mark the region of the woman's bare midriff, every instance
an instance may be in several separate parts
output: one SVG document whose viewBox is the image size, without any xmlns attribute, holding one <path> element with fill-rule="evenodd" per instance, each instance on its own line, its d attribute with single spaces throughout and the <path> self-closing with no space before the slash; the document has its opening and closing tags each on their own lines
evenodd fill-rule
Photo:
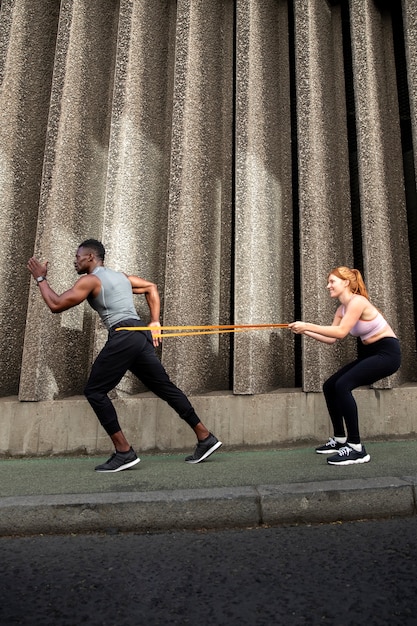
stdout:
<svg viewBox="0 0 417 626">
<path fill-rule="evenodd" d="M 368 345 L 376 342 L 383 338 L 397 338 L 396 336 L 388 324 L 387 325 L 383 330 L 366 340 L 361 342 L 365 345 Z"/>
</svg>

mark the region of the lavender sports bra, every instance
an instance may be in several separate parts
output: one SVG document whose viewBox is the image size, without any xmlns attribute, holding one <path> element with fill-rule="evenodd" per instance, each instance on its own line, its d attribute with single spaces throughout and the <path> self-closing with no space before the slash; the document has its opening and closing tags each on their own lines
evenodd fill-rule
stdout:
<svg viewBox="0 0 417 626">
<path fill-rule="evenodd" d="M 359 337 L 363 341 L 367 340 L 373 336 L 377 334 L 383 330 L 387 324 L 387 322 L 384 318 L 381 313 L 378 312 L 375 318 L 369 321 L 359 320 L 357 322 L 350 331 L 350 334 L 355 337 Z M 344 317 L 346 307 L 342 306 L 342 314 Z"/>
</svg>

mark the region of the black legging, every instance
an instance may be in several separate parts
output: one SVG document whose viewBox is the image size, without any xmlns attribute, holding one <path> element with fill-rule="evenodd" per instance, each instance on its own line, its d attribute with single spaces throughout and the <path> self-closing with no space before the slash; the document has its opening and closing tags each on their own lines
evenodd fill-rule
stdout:
<svg viewBox="0 0 417 626">
<path fill-rule="evenodd" d="M 335 437 L 345 437 L 345 422 L 347 433 L 347 441 L 355 444 L 360 442 L 357 405 L 352 393 L 355 388 L 365 385 L 369 385 L 397 371 L 401 363 L 401 354 L 399 341 L 395 338 L 384 338 L 374 343 L 361 346 L 362 355 L 354 361 L 346 365 L 326 380 L 323 386 L 323 390 L 327 406 L 333 426 Z"/>
<path fill-rule="evenodd" d="M 151 333 L 147 331 L 117 331 L 112 328 L 109 333 L 107 342 L 95 361 L 85 388 L 84 393 L 103 427 L 110 436 L 121 430 L 115 409 L 107 394 L 119 383 L 125 373 L 129 370 L 145 384 L 147 388 L 169 404 L 193 429 L 200 421 L 193 407 L 183 392 L 173 384 L 158 357 L 153 346 Z M 117 326 L 138 326 L 138 320 L 125 320 Z"/>
</svg>

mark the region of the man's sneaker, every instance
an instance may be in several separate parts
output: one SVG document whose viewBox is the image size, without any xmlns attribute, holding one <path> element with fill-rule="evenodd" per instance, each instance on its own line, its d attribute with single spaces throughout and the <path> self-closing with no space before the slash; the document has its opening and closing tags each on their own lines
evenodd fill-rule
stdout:
<svg viewBox="0 0 417 626">
<path fill-rule="evenodd" d="M 315 449 L 316 453 L 322 454 L 326 454 L 333 453 L 339 450 L 347 444 L 343 443 L 340 443 L 336 441 L 333 437 L 330 437 L 327 443 Z"/>
<path fill-rule="evenodd" d="M 345 465 L 358 464 L 365 463 L 370 461 L 370 455 L 366 451 L 365 447 L 362 444 L 362 449 L 359 453 L 347 444 L 340 449 L 336 455 L 331 457 L 327 459 L 327 463 L 333 465 Z"/>
<path fill-rule="evenodd" d="M 185 458 L 186 462 L 194 464 L 204 461 L 223 444 L 211 433 L 204 441 L 199 441 L 192 455 Z"/>
<path fill-rule="evenodd" d="M 103 464 L 99 465 L 95 467 L 95 471 L 104 473 L 105 472 L 116 472 L 127 469 L 135 465 L 140 462 L 140 460 L 132 448 L 127 452 L 121 452 L 115 451 L 111 457 Z"/>
</svg>

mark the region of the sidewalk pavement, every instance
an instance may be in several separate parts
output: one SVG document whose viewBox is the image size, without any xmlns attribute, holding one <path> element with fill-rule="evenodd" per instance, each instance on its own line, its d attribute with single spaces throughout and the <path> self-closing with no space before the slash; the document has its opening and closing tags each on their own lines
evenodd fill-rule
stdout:
<svg viewBox="0 0 417 626">
<path fill-rule="evenodd" d="M 196 465 L 185 463 L 184 458 L 191 450 L 178 454 L 139 454 L 142 461 L 133 468 L 116 473 L 96 473 L 94 467 L 109 457 L 54 457 L 7 459 L 0 460 L 0 536 L 102 532 L 150 532 L 180 530 L 221 529 L 270 525 L 327 523 L 341 521 L 417 515 L 417 440 L 365 442 L 372 461 L 366 464 L 339 467 L 326 464 L 327 456 L 314 453 L 314 445 L 290 448 L 233 450 L 223 446 L 206 461 Z"/>
</svg>

